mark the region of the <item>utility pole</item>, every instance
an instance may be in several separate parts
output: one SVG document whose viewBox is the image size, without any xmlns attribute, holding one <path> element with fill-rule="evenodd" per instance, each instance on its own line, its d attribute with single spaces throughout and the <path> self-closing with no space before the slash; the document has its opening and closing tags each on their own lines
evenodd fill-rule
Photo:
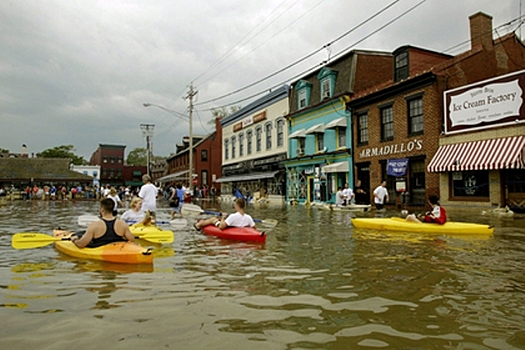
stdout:
<svg viewBox="0 0 525 350">
<path fill-rule="evenodd" d="M 193 184 L 193 136 L 192 117 L 194 105 L 193 104 L 193 99 L 194 97 L 197 93 L 197 91 L 193 89 L 193 86 L 191 82 L 190 87 L 190 89 L 185 99 L 189 99 L 189 139 L 190 137 L 189 144 L 189 174 L 190 188 Z"/>
<path fill-rule="evenodd" d="M 153 133 L 155 125 L 153 124 L 140 124 L 143 136 L 144 137 L 146 138 L 147 150 L 147 173 L 150 177 L 151 175 L 150 169 L 151 165 L 150 164 L 152 156 L 151 143 L 151 138 L 153 137 Z"/>
</svg>

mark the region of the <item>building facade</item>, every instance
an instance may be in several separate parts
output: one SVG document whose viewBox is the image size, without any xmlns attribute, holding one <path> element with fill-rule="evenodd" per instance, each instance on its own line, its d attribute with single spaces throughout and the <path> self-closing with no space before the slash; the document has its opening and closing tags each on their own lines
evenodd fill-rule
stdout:
<svg viewBox="0 0 525 350">
<path fill-rule="evenodd" d="M 358 50 L 349 53 L 302 78 L 293 84 L 290 95 L 290 114 L 286 116 L 289 128 L 289 150 L 288 159 L 284 163 L 287 175 L 286 188 L 287 201 L 296 201 L 300 203 L 325 202 L 334 202 L 338 187 L 342 187 L 346 183 L 353 184 L 354 178 L 352 167 L 352 127 L 350 114 L 345 105 L 354 94 L 381 83 L 390 77 L 389 73 L 392 66 L 392 55 L 388 53 Z"/>
<path fill-rule="evenodd" d="M 101 185 L 109 184 L 112 186 L 119 186 L 124 184 L 123 172 L 124 166 L 124 153 L 126 146 L 122 145 L 100 144 L 97 149 L 92 155 L 90 159 L 90 165 L 96 165 L 100 166 L 100 177 Z"/>
<path fill-rule="evenodd" d="M 492 18 L 480 12 L 470 17 L 471 37 L 471 49 L 454 57 L 431 51 L 407 46 L 397 49 L 394 53 L 394 68 L 392 72 L 392 80 L 352 98 L 347 105 L 351 111 L 354 124 L 354 165 L 357 178 L 370 184 L 364 188 L 370 194 L 382 180 L 387 180 L 387 185 L 390 195 L 390 204 L 397 207 L 408 206 L 423 207 L 429 194 L 442 195 L 442 204 L 450 197 L 444 193 L 443 185 L 448 188 L 448 182 L 460 177 L 457 172 L 449 176 L 439 174 L 440 168 L 428 165 L 434 158 L 440 144 L 459 142 L 447 134 L 443 117 L 452 104 L 444 105 L 443 98 L 444 91 L 451 90 L 523 68 L 525 53 L 523 45 L 514 33 L 493 41 L 492 34 Z M 486 139 L 490 136 L 479 134 L 471 134 L 472 140 L 477 138 Z M 458 204 L 465 205 L 458 197 Z M 520 131 L 510 131 L 511 135 Z"/>
<path fill-rule="evenodd" d="M 286 85 L 273 91 L 236 112 L 226 117 L 221 120 L 223 149 L 222 156 L 222 176 L 214 182 L 221 185 L 221 192 L 223 196 L 232 195 L 235 189 L 239 189 L 247 197 L 258 193 L 268 199 L 269 203 L 283 204 L 285 196 L 285 173 L 281 162 L 287 158 L 287 130 L 285 118 L 289 111 L 288 94 L 290 88 Z"/>
</svg>

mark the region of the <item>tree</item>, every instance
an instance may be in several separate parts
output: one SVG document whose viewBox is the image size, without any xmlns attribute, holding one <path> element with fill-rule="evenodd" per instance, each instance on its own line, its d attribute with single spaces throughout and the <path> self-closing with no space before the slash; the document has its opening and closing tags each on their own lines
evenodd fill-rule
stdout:
<svg viewBox="0 0 525 350">
<path fill-rule="evenodd" d="M 129 152 L 126 162 L 127 165 L 142 166 L 147 166 L 147 150 L 146 148 L 142 148 L 138 147 L 140 148 L 136 148 Z"/>
<path fill-rule="evenodd" d="M 46 158 L 67 158 L 71 159 L 73 165 L 88 165 L 89 163 L 82 156 L 78 156 L 74 153 L 76 150 L 73 145 L 60 145 L 62 146 L 57 146 L 53 148 L 47 149 L 39 153 L 37 157 Z"/>
<path fill-rule="evenodd" d="M 242 106 L 230 106 L 229 108 L 225 107 L 216 108 L 212 108 L 211 110 L 213 117 L 208 123 L 208 124 L 215 125 L 215 121 L 218 117 L 222 118 L 232 114 L 236 112 L 242 108 Z"/>
</svg>

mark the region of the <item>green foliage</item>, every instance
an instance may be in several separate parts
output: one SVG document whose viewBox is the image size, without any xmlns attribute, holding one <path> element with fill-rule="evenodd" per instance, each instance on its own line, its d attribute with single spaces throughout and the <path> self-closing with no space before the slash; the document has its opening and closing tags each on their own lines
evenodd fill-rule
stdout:
<svg viewBox="0 0 525 350">
<path fill-rule="evenodd" d="M 82 156 L 78 156 L 74 153 L 76 150 L 73 145 L 60 145 L 62 146 L 57 146 L 53 148 L 47 149 L 39 153 L 37 157 L 46 158 L 67 158 L 71 159 L 73 165 L 88 165 L 89 163 Z"/>
<path fill-rule="evenodd" d="M 130 151 L 127 157 L 126 162 L 127 165 L 142 166 L 147 166 L 147 149 L 145 148 L 140 148 L 140 147 L 134 149 Z"/>
<path fill-rule="evenodd" d="M 214 125 L 215 123 L 215 119 L 219 117 L 222 118 L 232 114 L 236 112 L 242 108 L 242 106 L 231 106 L 228 108 L 229 107 L 212 108 L 211 110 L 213 117 L 208 123 L 209 124 Z"/>
</svg>

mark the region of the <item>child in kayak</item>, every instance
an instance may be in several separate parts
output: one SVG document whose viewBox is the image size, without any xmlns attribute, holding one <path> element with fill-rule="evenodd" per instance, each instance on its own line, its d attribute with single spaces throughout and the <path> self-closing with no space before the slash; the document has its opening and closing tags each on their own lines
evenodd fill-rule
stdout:
<svg viewBox="0 0 525 350">
<path fill-rule="evenodd" d="M 193 227 L 199 231 L 203 227 L 212 224 L 216 225 L 220 229 L 222 230 L 228 227 L 251 227 L 255 229 L 255 224 L 251 216 L 244 213 L 245 204 L 245 200 L 242 198 L 236 198 L 235 205 L 236 213 L 228 216 L 227 213 L 223 213 L 221 218 L 214 217 L 204 220 L 197 222 Z"/>
<path fill-rule="evenodd" d="M 417 217 L 413 214 L 409 214 L 406 218 L 407 221 L 415 222 L 422 223 L 420 222 L 432 223 L 436 223 L 442 225 L 446 222 L 447 218 L 445 209 L 438 204 L 440 199 L 435 195 L 430 195 L 428 199 L 432 207 L 432 211 L 427 212 L 424 217 L 419 213 Z"/>
</svg>

